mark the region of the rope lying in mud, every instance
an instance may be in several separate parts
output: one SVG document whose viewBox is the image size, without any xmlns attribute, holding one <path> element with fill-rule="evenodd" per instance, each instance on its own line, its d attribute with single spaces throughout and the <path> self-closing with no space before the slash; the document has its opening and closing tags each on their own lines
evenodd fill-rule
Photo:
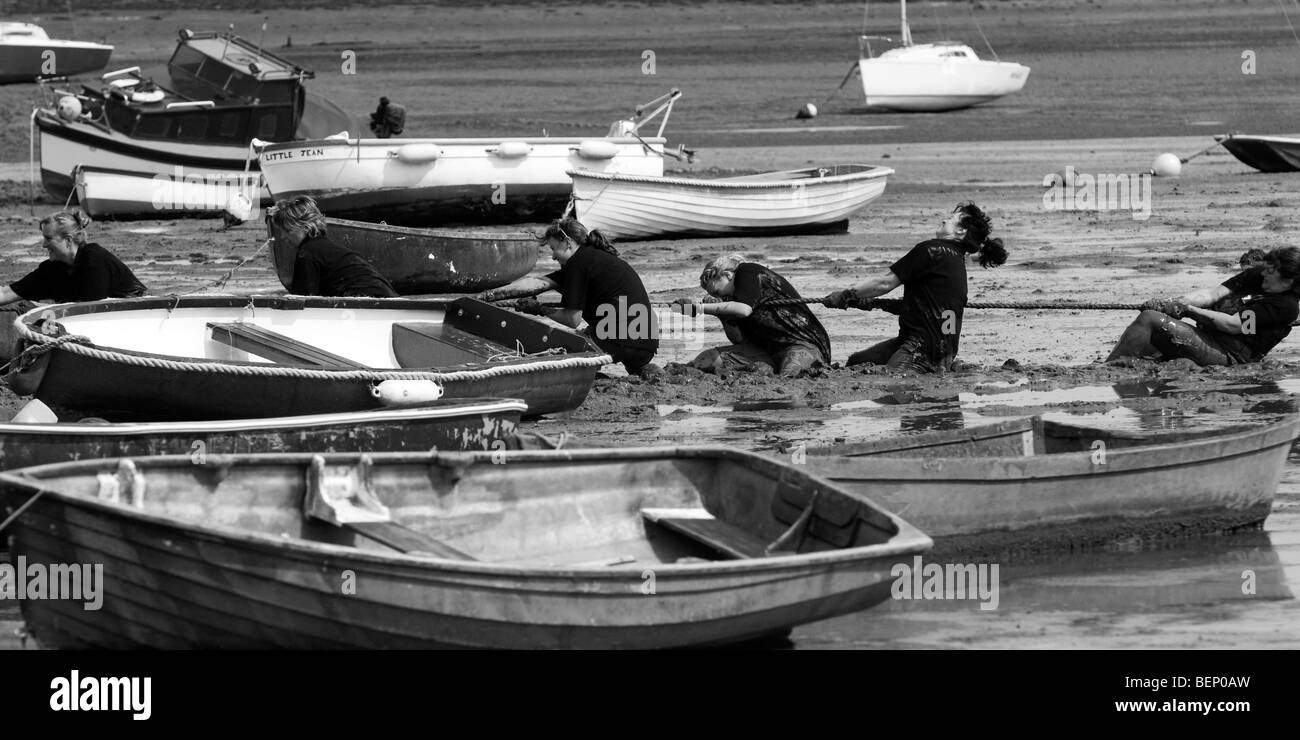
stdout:
<svg viewBox="0 0 1300 740">
<path fill-rule="evenodd" d="M 468 370 L 452 372 L 356 370 L 323 370 L 273 365 L 241 365 L 212 362 L 191 362 L 129 354 L 95 347 L 87 337 L 71 335 L 54 338 L 32 331 L 26 325 L 18 324 L 19 334 L 34 345 L 27 348 L 14 362 L 16 368 L 56 348 L 75 354 L 108 362 L 181 372 L 199 372 L 223 375 L 281 377 L 351 382 L 359 381 L 380 382 L 387 380 L 431 380 L 442 383 L 481 380 L 502 376 L 525 374 L 540 370 L 559 370 L 577 367 L 601 367 L 614 361 L 608 354 L 589 357 L 573 357 L 522 364 L 498 366 L 481 370 Z"/>
</svg>

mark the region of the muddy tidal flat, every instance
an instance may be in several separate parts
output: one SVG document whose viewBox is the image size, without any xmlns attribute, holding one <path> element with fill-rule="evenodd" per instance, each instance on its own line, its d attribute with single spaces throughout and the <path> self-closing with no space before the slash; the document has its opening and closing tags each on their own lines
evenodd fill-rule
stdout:
<svg viewBox="0 0 1300 740">
<path fill-rule="evenodd" d="M 698 272 L 712 257 L 736 251 L 779 272 L 806 296 L 823 295 L 875 276 L 934 231 L 957 203 L 971 199 L 988 211 L 1011 256 L 1000 269 L 969 268 L 971 302 L 1134 303 L 1214 285 L 1230 277 L 1246 249 L 1300 246 L 1300 174 L 1262 174 L 1216 148 L 1185 163 L 1179 177 L 1142 177 L 1158 154 L 1193 155 L 1225 131 L 1293 135 L 1299 115 L 1300 49 L 1275 2 L 1008 2 L 908 4 L 917 41 L 960 38 L 985 55 L 981 31 L 1000 55 L 1033 68 L 1023 92 L 975 109 L 939 114 L 893 114 L 864 108 L 857 78 L 835 91 L 857 52 L 862 3 L 493 3 L 489 7 L 356 4 L 330 12 L 291 1 L 265 11 L 241 1 L 195 12 L 126 2 L 78 3 L 75 32 L 118 45 L 110 67 L 162 68 L 180 29 L 236 31 L 255 40 L 266 21 L 265 46 L 318 72 L 310 87 L 363 121 L 381 93 L 408 107 L 406 138 L 602 134 L 611 122 L 673 87 L 684 90 L 664 135 L 697 151 L 695 163 L 666 163 L 678 175 L 719 176 L 838 163 L 882 164 L 895 169 L 883 196 L 850 221 L 847 232 L 811 236 L 672 240 L 619 244 L 657 302 L 699 295 Z M 664 342 L 658 362 L 669 370 L 653 380 L 630 379 L 610 367 L 580 409 L 526 424 L 531 431 L 623 445 L 724 443 L 778 455 L 809 445 L 967 427 L 1033 414 L 1128 430 L 1187 429 L 1257 423 L 1295 410 L 1300 386 L 1300 334 L 1286 339 L 1259 365 L 1204 370 L 1187 363 L 1101 364 L 1135 311 L 1083 309 L 970 309 L 965 316 L 959 371 L 921 379 L 837 366 L 798 381 L 705 375 L 673 365 L 725 340 L 716 324 L 701 320 Z M 1293 451 L 1271 515 L 1261 531 L 1044 556 L 1004 564 L 997 609 L 981 609 L 977 601 L 901 601 L 795 630 L 785 648 L 1300 649 L 1300 453 Z M 227 228 L 215 220 L 97 222 L 91 238 L 115 251 L 156 294 L 284 292 L 268 259 L 255 255 L 264 237 L 260 223 Z M 36 219 L 63 206 L 28 183 L 28 115 L 39 94 L 35 85 L 0 86 L 0 230 L 0 279 L 11 283 L 44 259 Z M 817 308 L 836 360 L 896 334 L 896 319 L 886 313 Z M 1096 209 L 1073 193 L 1044 189 L 1044 179 L 1069 167 L 1078 173 L 1134 176 L 1130 199 Z M 73 35 L 72 16 L 28 9 L 19 1 L 14 20 L 35 20 L 58 38 Z M 28 647 L 14 604 L 0 603 L 0 647 Z M 895 33 L 894 7 L 873 2 L 866 22 L 873 33 Z M 13 414 L 25 401 L 3 388 L 0 407 Z M 796 120 L 793 113 L 809 101 L 821 109 L 817 118 Z M 344 74 L 339 61 L 355 51 L 355 74 Z M 1240 587 L 1247 569 L 1258 579 L 1253 594 Z M 653 51 L 654 74 L 644 74 L 645 51 Z M 535 273 L 556 269 L 547 253 Z"/>
</svg>

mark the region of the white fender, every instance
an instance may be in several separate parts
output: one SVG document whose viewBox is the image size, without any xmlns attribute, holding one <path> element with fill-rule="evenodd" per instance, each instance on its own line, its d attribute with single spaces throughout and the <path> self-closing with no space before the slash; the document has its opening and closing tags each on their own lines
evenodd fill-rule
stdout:
<svg viewBox="0 0 1300 740">
<path fill-rule="evenodd" d="M 406 144 L 397 149 L 395 155 L 398 160 L 407 164 L 426 164 L 437 160 L 442 154 L 441 148 L 435 144 Z"/>
<path fill-rule="evenodd" d="M 525 157 L 533 151 L 533 146 L 523 141 L 506 141 L 501 143 L 498 147 L 489 151 L 495 155 L 502 158 L 518 158 Z"/>
<path fill-rule="evenodd" d="M 394 380 L 384 380 L 371 388 L 372 393 L 384 406 L 401 406 L 421 404 L 437 400 L 443 396 L 443 387 L 433 380 Z"/>
<path fill-rule="evenodd" d="M 582 141 L 576 151 L 580 157 L 588 159 L 612 159 L 618 152 L 618 145 L 608 140 L 601 139 L 597 140 L 588 140 Z"/>
</svg>

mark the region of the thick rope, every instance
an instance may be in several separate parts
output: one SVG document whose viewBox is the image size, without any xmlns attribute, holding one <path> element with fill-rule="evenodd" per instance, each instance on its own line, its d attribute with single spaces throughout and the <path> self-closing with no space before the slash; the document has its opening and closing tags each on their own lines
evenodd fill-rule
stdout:
<svg viewBox="0 0 1300 740">
<path fill-rule="evenodd" d="M 1141 310 L 1141 304 L 1086 302 L 1069 303 L 1051 302 L 974 302 L 966 304 L 965 308 L 982 309 L 1058 310 L 1075 310 L 1080 309 L 1103 310 Z M 823 304 L 824 298 L 788 298 L 765 301 L 756 307 L 775 307 L 805 304 Z M 896 305 L 901 299 L 880 298 L 860 301 L 850 307 L 860 307 L 873 308 L 884 306 Z M 516 308 L 520 299 L 509 299 L 493 302 L 497 305 L 506 308 Z M 668 307 L 676 304 L 661 302 L 650 303 L 651 307 Z M 540 304 L 544 306 L 555 307 L 551 304 Z"/>
<path fill-rule="evenodd" d="M 495 377 L 524 374 L 545 370 L 559 370 L 577 367 L 601 367 L 613 362 L 612 356 L 606 354 L 589 357 L 576 357 L 514 365 L 503 365 L 481 370 L 467 370 L 447 373 L 431 371 L 325 370 L 274 365 L 243 365 L 215 362 L 192 362 L 135 355 L 94 347 L 88 338 L 74 335 L 52 338 L 33 331 L 22 322 L 16 325 L 21 336 L 34 345 L 25 350 L 19 358 L 30 357 L 29 361 L 56 348 L 75 354 L 108 362 L 179 372 L 196 372 L 223 375 L 281 377 L 348 382 L 362 381 L 377 382 L 388 380 L 431 380 L 442 383 L 490 379 Z"/>
<path fill-rule="evenodd" d="M 982 309 L 1054 310 L 1076 310 L 1080 309 L 1101 310 L 1141 310 L 1142 304 L 1087 302 L 1026 302 L 1002 301 L 1000 302 L 971 302 L 966 304 L 965 308 Z M 825 298 L 787 298 L 763 302 L 762 306 L 784 306 L 804 304 L 822 304 Z M 860 305 L 873 308 L 880 305 L 890 305 L 885 301 L 896 301 L 900 299 L 870 299 L 860 302 L 852 307 Z"/>
</svg>

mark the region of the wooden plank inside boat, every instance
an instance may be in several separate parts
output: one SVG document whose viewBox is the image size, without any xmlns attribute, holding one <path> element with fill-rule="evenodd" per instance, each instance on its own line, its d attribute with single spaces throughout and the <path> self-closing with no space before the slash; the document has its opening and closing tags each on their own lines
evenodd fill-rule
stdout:
<svg viewBox="0 0 1300 740">
<path fill-rule="evenodd" d="M 330 367 L 347 367 L 357 369 L 369 369 L 363 365 L 349 359 L 253 324 L 241 322 L 208 322 L 213 340 L 278 363 L 293 364 L 303 364 Z"/>
<path fill-rule="evenodd" d="M 724 521 L 715 518 L 703 509 L 671 509 L 647 508 L 640 511 L 646 520 L 677 534 L 702 544 L 727 557 L 738 559 L 761 558 L 767 556 L 767 543 L 751 533 Z"/>
</svg>

